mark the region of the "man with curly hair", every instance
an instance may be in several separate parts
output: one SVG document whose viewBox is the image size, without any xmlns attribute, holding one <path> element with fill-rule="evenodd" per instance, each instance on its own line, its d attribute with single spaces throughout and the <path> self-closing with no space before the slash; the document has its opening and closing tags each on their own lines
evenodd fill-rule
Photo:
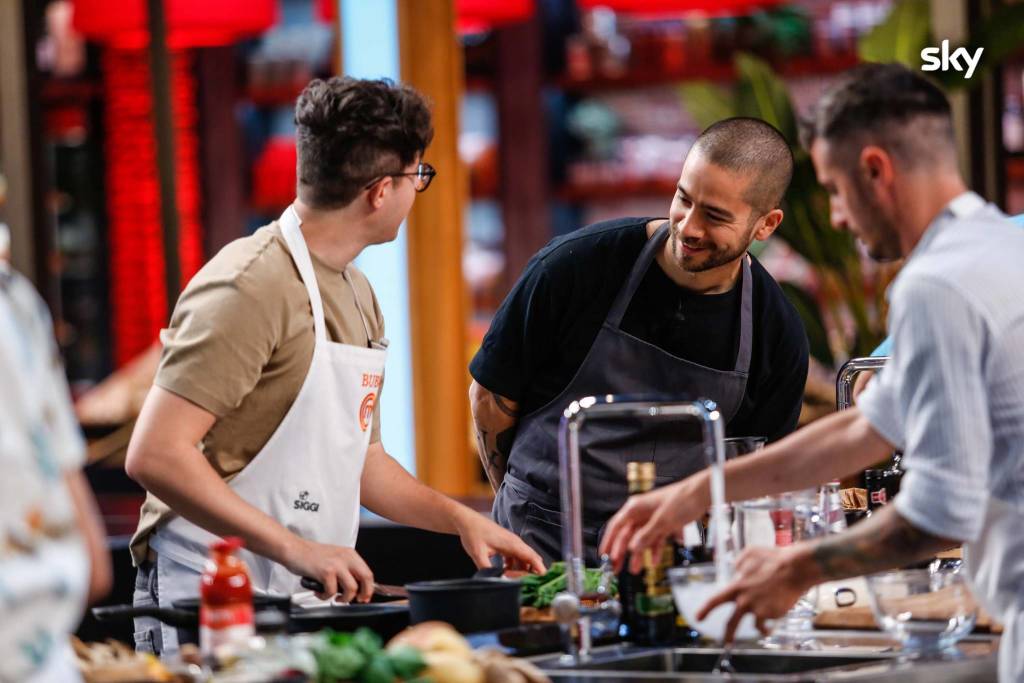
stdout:
<svg viewBox="0 0 1024 683">
<path fill-rule="evenodd" d="M 149 491 L 131 551 L 138 569 L 135 603 L 169 605 L 176 599 L 196 594 L 208 543 L 217 536 L 241 536 L 254 587 L 274 593 L 296 594 L 302 577 L 312 577 L 345 600 L 368 601 L 373 590 L 373 573 L 354 549 L 361 506 L 397 522 L 459 535 L 470 557 L 482 567 L 499 554 L 511 565 L 542 571 L 543 561 L 526 544 L 488 519 L 421 484 L 388 455 L 381 442 L 378 406 L 387 348 L 381 311 L 369 281 L 352 263 L 367 246 L 394 241 L 419 192 L 426 190 L 436 172 L 422 157 L 433 136 L 430 109 L 414 89 L 384 81 L 334 78 L 311 82 L 298 99 L 295 112 L 298 165 L 297 198 L 280 219 L 226 246 L 188 283 L 161 338 L 164 346 L 159 368 L 130 442 L 126 470 Z M 174 630 L 151 623 L 137 623 L 137 648 L 166 653 L 177 647 Z"/>
</svg>

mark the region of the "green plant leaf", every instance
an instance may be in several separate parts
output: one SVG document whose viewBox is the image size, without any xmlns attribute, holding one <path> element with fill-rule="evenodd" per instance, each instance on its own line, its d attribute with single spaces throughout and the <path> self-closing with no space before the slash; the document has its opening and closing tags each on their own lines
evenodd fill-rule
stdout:
<svg viewBox="0 0 1024 683">
<path fill-rule="evenodd" d="M 736 106 L 733 93 L 729 90 L 713 83 L 704 81 L 696 81 L 683 84 L 679 87 L 684 106 L 702 130 L 716 122 L 736 115 Z"/>
<path fill-rule="evenodd" d="M 753 117 L 761 119 L 776 127 L 792 145 L 797 143 L 797 129 L 794 111 L 788 91 L 784 83 L 765 61 L 745 53 L 738 53 L 735 59 L 736 70 L 739 77 L 736 87 L 736 115 Z"/>
<path fill-rule="evenodd" d="M 1020 52 L 1024 43 L 1024 4 L 1018 3 L 999 7 L 973 31 L 966 44 L 968 51 L 972 54 L 979 48 L 984 48 L 981 59 L 971 79 L 965 79 L 963 73 L 952 70 L 934 74 L 939 83 L 948 89 L 970 89 L 977 86 L 994 68 Z M 957 48 L 950 46 L 951 51 Z"/>
<path fill-rule="evenodd" d="M 834 358 L 828 341 L 828 337 L 818 303 L 809 292 L 790 282 L 779 282 L 783 292 L 796 309 L 803 323 L 807 334 L 811 356 L 828 368 L 834 367 Z"/>
<path fill-rule="evenodd" d="M 921 65 L 920 51 L 932 44 L 929 0 L 900 0 L 891 7 L 888 17 L 860 39 L 858 45 L 858 53 L 862 61 L 877 62 L 900 62 L 917 70 Z"/>
</svg>

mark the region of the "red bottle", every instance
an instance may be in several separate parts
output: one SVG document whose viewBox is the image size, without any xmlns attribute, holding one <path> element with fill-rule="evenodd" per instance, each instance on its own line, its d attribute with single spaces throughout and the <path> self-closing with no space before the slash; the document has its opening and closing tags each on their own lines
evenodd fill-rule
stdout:
<svg viewBox="0 0 1024 683">
<path fill-rule="evenodd" d="M 210 655 L 216 649 L 224 645 L 242 645 L 254 634 L 254 616 L 251 583 L 245 563 L 235 554 L 243 545 L 243 541 L 236 537 L 228 537 L 210 544 L 210 556 L 202 573 L 200 587 L 200 649 L 204 655 Z"/>
</svg>

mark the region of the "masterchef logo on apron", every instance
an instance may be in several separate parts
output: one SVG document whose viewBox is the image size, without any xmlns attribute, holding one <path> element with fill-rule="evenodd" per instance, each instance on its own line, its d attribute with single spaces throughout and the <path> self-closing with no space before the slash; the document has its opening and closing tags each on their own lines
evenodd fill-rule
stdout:
<svg viewBox="0 0 1024 683">
<path fill-rule="evenodd" d="M 376 399 L 376 391 L 371 391 L 362 400 L 359 411 L 359 422 L 361 430 L 365 432 L 370 426 Z M 382 375 L 375 373 L 363 373 L 361 385 L 364 388 L 377 389 L 381 386 Z"/>
<path fill-rule="evenodd" d="M 368 393 L 362 401 L 359 412 L 359 421 L 361 430 L 364 432 L 368 429 L 371 421 L 375 404 L 375 392 Z"/>
</svg>

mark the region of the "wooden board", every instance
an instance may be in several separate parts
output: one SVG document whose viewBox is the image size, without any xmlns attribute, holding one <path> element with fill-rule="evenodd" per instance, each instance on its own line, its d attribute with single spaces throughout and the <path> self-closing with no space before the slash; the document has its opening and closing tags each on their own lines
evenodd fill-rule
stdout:
<svg viewBox="0 0 1024 683">
<path fill-rule="evenodd" d="M 524 606 L 521 609 L 520 619 L 521 623 L 554 623 L 554 618 L 550 608 L 540 608 Z"/>
<path fill-rule="evenodd" d="M 869 606 L 853 606 L 847 608 L 824 610 L 815 618 L 815 627 L 822 629 L 860 629 L 879 630 Z M 989 615 L 983 610 L 979 609 L 975 630 L 984 632 L 1001 633 L 1002 629 L 1001 625 L 993 621 Z"/>
</svg>

